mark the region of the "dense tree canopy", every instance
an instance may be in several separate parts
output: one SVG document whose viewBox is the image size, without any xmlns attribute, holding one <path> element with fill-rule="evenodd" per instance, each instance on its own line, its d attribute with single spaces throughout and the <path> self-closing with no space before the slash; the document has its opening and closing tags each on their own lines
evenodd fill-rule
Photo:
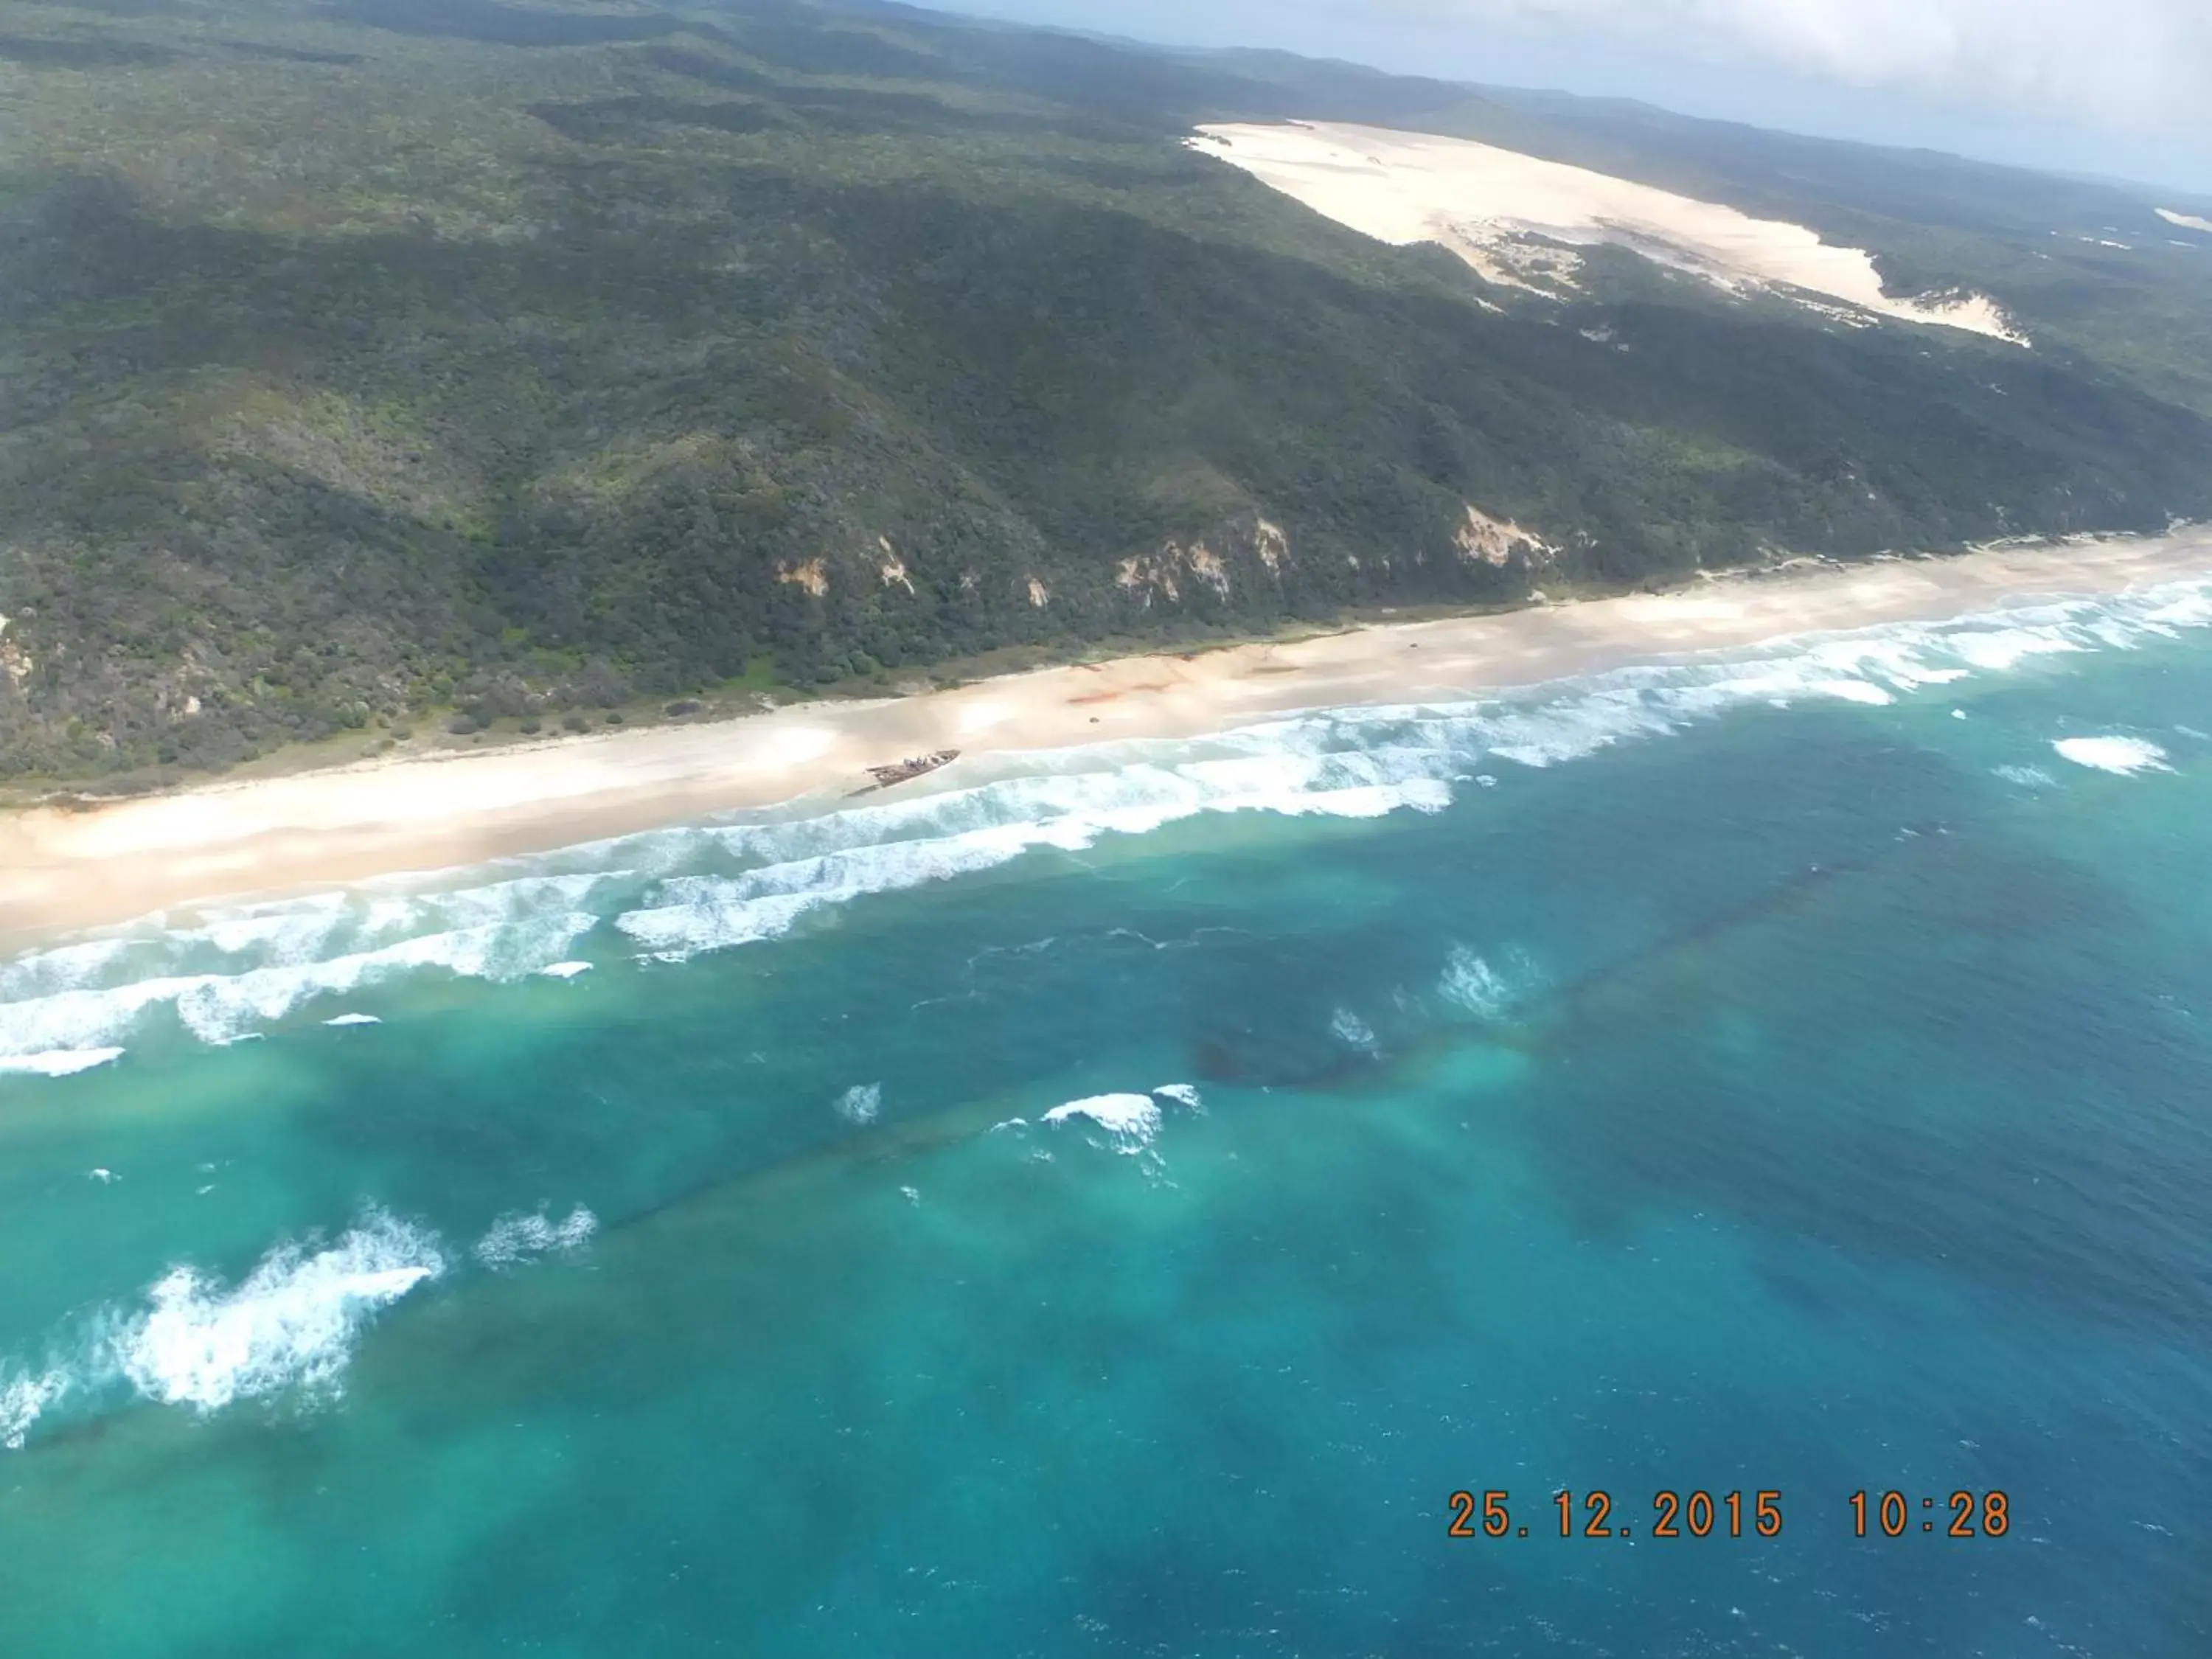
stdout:
<svg viewBox="0 0 2212 1659">
<path fill-rule="evenodd" d="M 1261 55 L 1176 56 L 877 6 L 829 8 L 774 0 L 696 9 L 511 0 L 150 0 L 15 8 L 0 64 L 0 777 L 65 780 L 210 765 L 347 729 L 556 722 L 705 691 L 892 684 L 927 665 L 1006 647 L 1252 631 L 1388 603 L 1484 604 L 1644 582 L 1791 552 L 1939 549 L 2005 533 L 2158 529 L 2212 497 L 2212 376 L 2201 252 L 2145 234 L 2130 264 L 2081 228 L 2150 210 L 2120 191 Z M 1294 115 L 1363 119 L 1480 136 L 1797 217 L 1871 247 L 1906 287 L 1984 287 L 2032 325 L 2037 350 L 1904 325 L 1853 330 L 1768 297 L 1731 298 L 1623 254 L 1594 258 L 1565 301 L 1491 289 L 1440 251 L 1372 244 L 1179 144 L 1191 122 Z"/>
</svg>

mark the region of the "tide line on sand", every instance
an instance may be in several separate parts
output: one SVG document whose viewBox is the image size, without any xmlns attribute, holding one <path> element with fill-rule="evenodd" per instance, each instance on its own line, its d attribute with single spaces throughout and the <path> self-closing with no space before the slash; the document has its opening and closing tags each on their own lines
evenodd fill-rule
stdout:
<svg viewBox="0 0 2212 1659">
<path fill-rule="evenodd" d="M 725 722 L 609 733 L 501 750 L 414 756 L 325 770 L 189 788 L 81 812 L 39 808 L 0 815 L 0 938 L 96 927 L 202 900 L 336 887 L 405 871 L 485 863 L 835 790 L 884 756 L 960 749 L 948 777 L 994 753 L 1074 748 L 1090 743 L 1203 737 L 1282 713 L 1451 699 L 1799 635 L 1953 617 L 2059 594 L 2105 596 L 2212 571 L 2212 535 L 2195 531 L 2160 539 L 1995 549 L 1951 557 L 1803 568 L 1755 579 L 1715 579 L 1670 594 L 1621 596 L 1484 616 L 1367 627 L 1300 640 L 1038 671 L 900 699 L 799 705 Z"/>
</svg>

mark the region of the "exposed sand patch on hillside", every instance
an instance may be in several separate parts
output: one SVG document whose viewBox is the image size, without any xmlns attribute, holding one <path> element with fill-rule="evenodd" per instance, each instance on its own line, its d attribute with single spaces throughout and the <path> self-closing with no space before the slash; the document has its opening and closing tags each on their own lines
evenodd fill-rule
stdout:
<svg viewBox="0 0 2212 1659">
<path fill-rule="evenodd" d="M 1809 228 L 1468 140 L 1348 124 L 1203 125 L 1188 147 L 1231 163 L 1340 223 L 1396 246 L 1433 240 L 1450 249 L 1490 280 L 1546 293 L 1572 286 L 1579 261 L 1564 245 L 1618 245 L 1733 291 L 1776 289 L 1824 296 L 1875 316 L 1959 328 L 2026 345 L 2029 343 L 1989 297 L 1973 293 L 1902 298 L 1885 295 L 1871 256 L 1863 250 L 1826 245 Z"/>
<path fill-rule="evenodd" d="M 1497 519 L 1467 503 L 1464 520 L 1455 533 L 1454 541 L 1463 558 L 1502 567 L 1517 556 L 1528 561 L 1548 558 L 1555 550 L 1516 522 Z"/>
</svg>

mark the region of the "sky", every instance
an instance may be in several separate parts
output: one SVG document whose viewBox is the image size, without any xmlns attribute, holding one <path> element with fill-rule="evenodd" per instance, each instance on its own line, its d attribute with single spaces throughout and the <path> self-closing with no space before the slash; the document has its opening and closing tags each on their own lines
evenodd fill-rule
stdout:
<svg viewBox="0 0 2212 1659">
<path fill-rule="evenodd" d="M 963 11 L 1194 46 L 1264 46 L 1449 78 L 1640 99 L 1679 111 L 1830 136 L 1929 147 L 2047 169 L 2137 179 L 2212 196 L 2212 0 L 934 0 Z"/>
</svg>

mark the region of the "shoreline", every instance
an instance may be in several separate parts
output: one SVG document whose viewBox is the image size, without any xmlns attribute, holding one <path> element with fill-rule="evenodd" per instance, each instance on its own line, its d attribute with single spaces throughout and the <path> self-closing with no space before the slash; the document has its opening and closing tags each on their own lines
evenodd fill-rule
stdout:
<svg viewBox="0 0 2212 1659">
<path fill-rule="evenodd" d="M 34 805 L 0 814 L 0 945 L 125 921 L 172 908 L 288 895 L 414 871 L 478 864 L 861 787 L 867 767 L 945 748 L 972 755 L 1065 749 L 1103 741 L 1192 738 L 1301 711 L 1395 702 L 1455 701 L 1647 662 L 1746 648 L 1792 636 L 1942 619 L 2065 597 L 2097 598 L 2212 573 L 2212 529 L 2189 529 L 2165 538 L 1994 548 L 1957 555 L 1717 575 L 1677 592 L 1577 600 L 1507 612 L 1372 625 L 1306 638 L 1036 670 L 899 698 L 793 707 L 718 722 L 603 732 L 485 750 L 384 759 L 295 774 L 209 783 L 85 810 Z"/>
</svg>

